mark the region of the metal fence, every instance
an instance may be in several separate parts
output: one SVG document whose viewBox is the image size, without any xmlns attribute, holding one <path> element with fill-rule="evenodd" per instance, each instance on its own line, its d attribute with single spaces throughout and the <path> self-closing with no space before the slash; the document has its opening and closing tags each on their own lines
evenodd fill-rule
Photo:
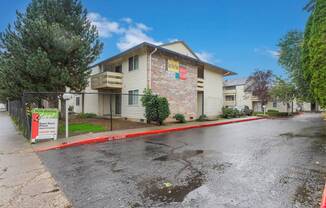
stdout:
<svg viewBox="0 0 326 208">
<path fill-rule="evenodd" d="M 86 133 L 127 129 L 151 126 L 144 121 L 144 109 L 141 102 L 141 98 L 143 95 L 136 90 L 132 90 L 125 94 L 113 91 L 107 92 L 70 93 L 69 94 L 69 100 L 64 100 L 64 92 L 25 92 L 20 100 L 8 101 L 9 113 L 19 127 L 26 138 L 30 138 L 31 130 L 31 112 L 33 108 L 58 108 L 60 113 L 58 136 L 64 138 L 65 120 L 66 111 L 68 111 L 69 125 L 69 130 L 70 136 Z"/>
</svg>

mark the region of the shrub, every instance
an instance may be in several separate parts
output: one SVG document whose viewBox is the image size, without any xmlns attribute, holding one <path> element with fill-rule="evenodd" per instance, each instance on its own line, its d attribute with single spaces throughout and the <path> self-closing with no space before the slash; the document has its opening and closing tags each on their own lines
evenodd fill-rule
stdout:
<svg viewBox="0 0 326 208">
<path fill-rule="evenodd" d="M 252 115 L 254 116 L 263 115 L 265 113 L 261 112 L 253 112 Z"/>
<path fill-rule="evenodd" d="M 240 116 L 240 114 L 239 110 L 231 108 L 223 107 L 222 110 L 222 115 L 220 115 L 224 118 L 235 118 Z"/>
<path fill-rule="evenodd" d="M 270 109 L 266 112 L 270 113 L 268 112 L 274 113 L 278 113 L 279 111 L 274 109 Z"/>
<path fill-rule="evenodd" d="M 207 115 L 203 114 L 202 115 L 201 114 L 197 120 L 198 121 L 206 121 L 208 119 Z"/>
<path fill-rule="evenodd" d="M 80 113 L 79 115 L 78 113 L 78 118 L 84 119 L 87 118 L 95 118 L 98 116 L 96 114 L 92 113 Z"/>
<path fill-rule="evenodd" d="M 180 123 L 186 123 L 186 120 L 184 115 L 182 114 L 177 114 L 174 116 L 176 120 Z"/>
<path fill-rule="evenodd" d="M 149 124 L 152 121 L 156 122 L 162 125 L 164 121 L 170 114 L 169 105 L 168 101 L 165 97 L 161 97 L 156 95 L 153 95 L 151 90 L 149 89 L 145 89 L 144 92 L 144 96 L 142 96 L 141 100 L 142 104 L 145 108 L 145 116 Z"/>
<path fill-rule="evenodd" d="M 73 112 L 74 110 L 74 106 L 69 106 L 68 108 L 68 112 Z"/>
<path fill-rule="evenodd" d="M 267 114 L 268 116 L 275 117 L 285 117 L 289 116 L 289 113 L 285 112 L 272 111 L 268 111 Z"/>
<path fill-rule="evenodd" d="M 249 108 L 248 106 L 244 106 L 244 109 L 242 110 L 242 114 L 248 116 L 252 115 L 253 113 L 254 112 L 250 109 Z"/>
</svg>

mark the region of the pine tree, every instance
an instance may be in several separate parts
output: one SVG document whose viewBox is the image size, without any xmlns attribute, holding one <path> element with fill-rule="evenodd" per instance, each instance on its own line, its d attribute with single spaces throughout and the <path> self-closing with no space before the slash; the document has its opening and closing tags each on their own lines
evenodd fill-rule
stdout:
<svg viewBox="0 0 326 208">
<path fill-rule="evenodd" d="M 316 3 L 315 8 L 310 18 L 306 27 L 304 47 L 303 50 L 303 65 L 305 73 L 306 78 L 311 80 L 310 85 L 313 95 L 318 102 L 322 107 L 326 107 L 326 50 L 326 0 L 317 0 Z"/>
<path fill-rule="evenodd" d="M 1 97 L 8 97 L 14 99 L 20 97 L 23 91 L 51 91 L 62 92 L 66 90 L 66 87 L 73 91 L 82 91 L 87 85 L 90 74 L 89 65 L 96 60 L 103 48 L 103 44 L 99 41 L 98 34 L 96 29 L 87 18 L 87 10 L 84 8 L 79 0 L 33 0 L 28 6 L 25 13 L 21 13 L 17 12 L 17 18 L 13 25 L 9 25 L 5 31 L 0 36 L 0 89 Z"/>
</svg>

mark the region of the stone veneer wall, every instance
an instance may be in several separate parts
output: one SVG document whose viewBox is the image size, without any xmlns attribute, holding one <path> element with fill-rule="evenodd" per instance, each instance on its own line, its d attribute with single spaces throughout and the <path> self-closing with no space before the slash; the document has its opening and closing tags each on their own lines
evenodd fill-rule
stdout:
<svg viewBox="0 0 326 208">
<path fill-rule="evenodd" d="M 188 71 L 186 78 L 186 80 L 177 79 L 171 76 L 172 74 L 166 70 L 166 57 L 160 54 L 152 56 L 151 86 L 152 91 L 159 95 L 167 98 L 169 102 L 171 114 L 170 115 L 171 119 L 175 114 L 180 113 L 185 115 L 188 121 L 191 117 L 196 118 L 197 106 L 197 66 L 192 65 L 189 63 L 183 62 L 179 60 L 179 62 L 185 66 Z"/>
</svg>

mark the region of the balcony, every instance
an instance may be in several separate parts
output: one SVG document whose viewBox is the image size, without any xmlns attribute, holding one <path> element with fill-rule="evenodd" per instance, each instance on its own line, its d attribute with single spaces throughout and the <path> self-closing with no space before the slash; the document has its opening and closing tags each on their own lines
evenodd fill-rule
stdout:
<svg viewBox="0 0 326 208">
<path fill-rule="evenodd" d="M 123 75 L 122 73 L 106 71 L 107 72 L 104 72 L 91 76 L 91 87 L 93 90 L 104 89 L 121 89 L 122 87 L 122 79 Z"/>
<path fill-rule="evenodd" d="M 204 91 L 204 79 L 202 78 L 197 78 L 197 91 Z"/>
<path fill-rule="evenodd" d="M 237 103 L 233 100 L 234 101 L 226 101 L 225 99 L 224 104 L 224 106 L 235 106 L 236 104 Z"/>
<path fill-rule="evenodd" d="M 236 89 L 224 89 L 224 94 L 230 94 L 231 95 L 236 94 Z"/>
</svg>

